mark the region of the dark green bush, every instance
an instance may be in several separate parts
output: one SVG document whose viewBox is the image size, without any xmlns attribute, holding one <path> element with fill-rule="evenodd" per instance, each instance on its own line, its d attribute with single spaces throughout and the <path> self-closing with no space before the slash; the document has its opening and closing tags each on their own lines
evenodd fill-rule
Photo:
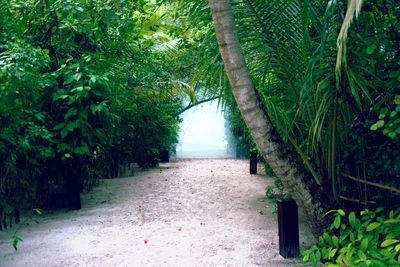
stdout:
<svg viewBox="0 0 400 267">
<path fill-rule="evenodd" d="M 172 150 L 177 138 L 179 118 L 174 116 L 181 107 L 181 101 L 171 89 L 172 85 L 174 60 L 163 50 L 157 50 L 151 36 L 159 25 L 165 23 L 165 16 L 151 26 L 140 28 L 136 26 L 138 15 L 133 13 L 139 6 L 129 1 L 60 1 L 7 0 L 0 2 L 0 229 L 19 220 L 19 210 L 24 207 L 32 209 L 37 207 L 52 208 L 63 207 L 80 208 L 79 193 L 86 187 L 92 186 L 97 178 L 118 176 L 118 166 L 137 161 L 142 166 L 155 166 L 161 150 Z M 138 11 L 144 20 L 148 15 L 154 17 L 155 4 L 141 3 L 147 7 Z"/>
<path fill-rule="evenodd" d="M 333 212 L 333 221 L 328 232 L 324 233 L 319 239 L 319 243 L 303 253 L 304 259 L 314 265 L 321 261 L 328 266 L 357 266 L 366 267 L 371 266 L 375 267 L 400 266 L 400 209 L 395 210 L 385 213 L 381 208 L 374 211 L 367 210 L 361 211 L 359 215 L 354 212 L 347 214 L 341 209 Z"/>
</svg>

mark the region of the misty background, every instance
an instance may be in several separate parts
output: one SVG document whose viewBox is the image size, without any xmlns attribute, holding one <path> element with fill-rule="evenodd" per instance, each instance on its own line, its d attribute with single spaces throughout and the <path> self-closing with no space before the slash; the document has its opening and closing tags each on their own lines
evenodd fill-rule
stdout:
<svg viewBox="0 0 400 267">
<path fill-rule="evenodd" d="M 225 128 L 227 123 L 224 117 L 224 114 L 218 106 L 218 101 L 212 101 L 192 108 L 182 114 L 183 121 L 181 124 L 181 129 L 179 137 L 179 142 L 176 148 L 176 156 L 179 158 L 210 158 L 233 157 L 233 153 L 227 137 Z"/>
</svg>

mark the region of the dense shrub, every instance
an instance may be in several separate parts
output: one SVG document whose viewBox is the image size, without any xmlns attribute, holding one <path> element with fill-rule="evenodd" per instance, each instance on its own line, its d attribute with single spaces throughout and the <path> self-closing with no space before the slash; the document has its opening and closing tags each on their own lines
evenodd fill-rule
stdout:
<svg viewBox="0 0 400 267">
<path fill-rule="evenodd" d="M 166 53 L 178 45 L 163 26 L 168 22 L 169 16 L 161 16 L 160 12 L 165 12 L 166 6 L 160 9 L 157 2 L 136 4 L 130 1 L 59 1 L 7 0 L 0 3 L 0 229 L 19 220 L 19 210 L 24 207 L 32 208 L 39 207 L 49 208 L 66 207 L 73 209 L 81 208 L 79 195 L 84 186 L 92 186 L 99 177 L 117 177 L 120 165 L 137 162 L 142 166 L 154 166 L 157 162 L 161 151 L 172 150 L 177 138 L 179 117 L 175 116 L 181 107 L 181 102 L 170 81 L 177 77 L 173 71 L 174 58 Z M 167 48 L 160 45 L 160 39 L 172 42 Z M 148 26 L 142 23 L 147 20 Z"/>
<path fill-rule="evenodd" d="M 319 243 L 303 253 L 304 261 L 308 261 L 313 265 L 321 261 L 328 266 L 358 266 L 362 267 L 373 266 L 381 267 L 392 266 L 400 266 L 400 209 L 393 210 L 385 214 L 381 208 L 374 211 L 368 210 L 361 211 L 359 215 L 354 212 L 350 212 L 347 216 L 343 210 L 334 211 L 333 221 L 330 227 L 330 231 L 323 234 L 319 239 Z"/>
</svg>

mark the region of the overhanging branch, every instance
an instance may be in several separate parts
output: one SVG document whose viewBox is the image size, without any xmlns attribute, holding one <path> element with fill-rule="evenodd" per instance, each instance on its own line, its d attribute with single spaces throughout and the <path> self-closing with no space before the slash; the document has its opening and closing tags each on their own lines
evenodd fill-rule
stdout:
<svg viewBox="0 0 400 267">
<path fill-rule="evenodd" d="M 212 97 L 195 102 L 190 102 L 189 105 L 188 105 L 178 112 L 175 116 L 178 116 L 189 109 L 204 103 L 208 102 L 221 98 L 221 95 L 217 95 L 217 96 Z"/>
</svg>

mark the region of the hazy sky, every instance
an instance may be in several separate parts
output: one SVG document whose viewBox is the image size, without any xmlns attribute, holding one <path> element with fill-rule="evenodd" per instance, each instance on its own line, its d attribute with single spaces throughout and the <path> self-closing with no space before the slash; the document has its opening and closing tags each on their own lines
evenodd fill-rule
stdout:
<svg viewBox="0 0 400 267">
<path fill-rule="evenodd" d="M 206 103 L 189 110 L 183 114 L 183 123 L 181 124 L 180 141 L 177 147 L 177 155 L 184 153 L 195 151 L 215 151 L 219 150 L 221 152 L 226 150 L 227 143 L 225 139 L 224 128 L 224 119 L 223 114 L 219 108 L 218 110 L 218 101 Z"/>
</svg>

